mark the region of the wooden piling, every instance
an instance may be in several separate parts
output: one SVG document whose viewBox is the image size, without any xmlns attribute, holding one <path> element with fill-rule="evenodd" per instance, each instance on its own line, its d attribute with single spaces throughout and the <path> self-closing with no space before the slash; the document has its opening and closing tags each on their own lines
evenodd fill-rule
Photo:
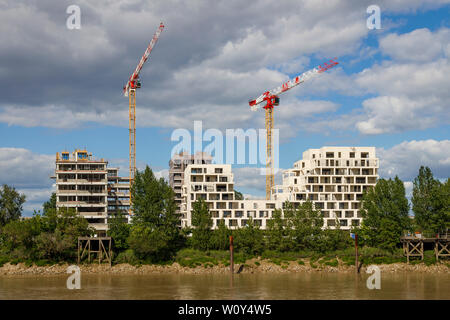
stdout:
<svg viewBox="0 0 450 320">
<path fill-rule="evenodd" d="M 233 236 L 230 236 L 229 241 L 230 239 L 230 271 L 232 275 L 234 272 L 234 255 L 233 240 Z"/>
</svg>

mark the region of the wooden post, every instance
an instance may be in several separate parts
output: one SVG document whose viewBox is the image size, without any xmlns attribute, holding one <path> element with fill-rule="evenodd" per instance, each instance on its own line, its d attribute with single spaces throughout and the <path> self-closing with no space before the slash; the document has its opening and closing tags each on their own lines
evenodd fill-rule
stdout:
<svg viewBox="0 0 450 320">
<path fill-rule="evenodd" d="M 421 260 L 424 260 L 424 244 L 422 240 L 421 241 Z"/>
<path fill-rule="evenodd" d="M 77 260 L 78 264 L 80 264 L 80 241 L 78 238 L 78 244 L 77 255 L 78 259 Z"/>
<path fill-rule="evenodd" d="M 356 232 L 355 235 L 355 262 L 356 272 L 359 273 L 358 262 L 358 236 Z"/>
<path fill-rule="evenodd" d="M 438 248 L 439 244 L 439 240 L 437 240 L 439 239 L 435 240 L 434 245 L 436 260 L 437 262 L 438 260 L 438 255 L 439 257 L 438 251 L 439 253 Z"/>
<path fill-rule="evenodd" d="M 410 244 L 409 239 L 406 243 L 406 249 L 407 247 L 406 251 L 407 259 L 407 264 L 409 264 L 409 246 Z"/>
<path fill-rule="evenodd" d="M 110 267 L 112 266 L 112 262 L 111 249 L 111 243 L 112 241 L 110 237 L 109 242 L 109 249 L 108 251 L 110 252 L 108 252 Z"/>
<path fill-rule="evenodd" d="M 234 259 L 233 236 L 230 236 L 230 267 L 231 274 L 235 273 L 234 272 Z"/>
</svg>

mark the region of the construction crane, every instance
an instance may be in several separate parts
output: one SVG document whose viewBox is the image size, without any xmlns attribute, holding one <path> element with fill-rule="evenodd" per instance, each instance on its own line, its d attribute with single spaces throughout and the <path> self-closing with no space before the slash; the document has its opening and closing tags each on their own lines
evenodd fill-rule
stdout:
<svg viewBox="0 0 450 320">
<path fill-rule="evenodd" d="M 257 98 L 248 102 L 253 112 L 260 108 L 262 102 L 266 102 L 263 108 L 265 109 L 266 144 L 266 199 L 270 200 L 271 191 L 274 184 L 273 153 L 273 139 L 272 135 L 273 125 L 273 107 L 279 105 L 279 99 L 278 95 L 284 92 L 329 69 L 338 64 L 335 58 L 325 63 L 297 76 L 278 87 L 269 91 L 266 91 Z"/>
<path fill-rule="evenodd" d="M 123 89 L 124 96 L 129 96 L 129 160 L 130 182 L 130 191 L 133 182 L 136 170 L 136 124 L 136 89 L 141 88 L 141 83 L 139 78 L 139 74 L 144 64 L 147 60 L 160 35 L 164 28 L 164 24 L 161 22 L 159 26 L 150 43 L 144 53 L 139 63 L 126 84 Z M 131 207 L 131 199 L 130 197 L 130 209 Z"/>
</svg>

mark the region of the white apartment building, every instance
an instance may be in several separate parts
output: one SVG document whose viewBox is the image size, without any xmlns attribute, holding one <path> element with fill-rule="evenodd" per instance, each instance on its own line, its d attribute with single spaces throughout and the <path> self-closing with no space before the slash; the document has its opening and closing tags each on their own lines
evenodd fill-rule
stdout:
<svg viewBox="0 0 450 320">
<path fill-rule="evenodd" d="M 234 229 L 245 226 L 249 218 L 252 217 L 254 223 L 262 228 L 266 228 L 266 220 L 270 217 L 276 205 L 276 201 L 260 200 L 235 200 L 234 187 L 234 180 L 231 165 L 227 164 L 195 164 L 187 166 L 184 173 L 184 183 L 182 189 L 182 203 L 181 207 L 182 219 L 181 227 L 185 227 L 192 226 L 191 222 L 193 205 L 198 199 L 204 199 L 207 204 L 213 220 L 213 228 L 217 227 L 222 218 L 230 229 Z"/>
<path fill-rule="evenodd" d="M 324 227 L 336 228 L 336 219 L 342 229 L 350 229 L 352 225 L 360 225 L 361 217 L 359 213 L 360 201 L 365 190 L 375 185 L 378 177 L 378 160 L 375 156 L 375 147 L 324 147 L 320 149 L 310 149 L 304 152 L 302 160 L 295 162 L 294 168 L 284 171 L 282 185 L 275 186 L 272 190 L 271 200 L 235 200 L 233 175 L 230 165 L 225 164 L 219 165 L 206 164 L 202 165 L 190 165 L 185 169 L 181 208 L 182 218 L 182 227 L 191 226 L 191 215 L 193 202 L 202 197 L 207 203 L 213 219 L 213 228 L 217 227 L 219 222 L 222 218 L 228 227 L 233 229 L 245 226 L 251 216 L 255 224 L 265 230 L 267 220 L 272 217 L 274 209 L 281 209 L 285 200 L 297 205 L 309 199 L 313 202 L 316 208 L 321 210 L 325 221 Z"/>
<path fill-rule="evenodd" d="M 317 209 L 321 209 L 325 222 L 324 226 L 335 227 L 336 219 L 338 219 L 341 228 L 348 229 L 352 226 L 358 226 L 361 222 L 361 216 L 359 211 L 363 194 L 367 189 L 375 186 L 378 178 L 378 160 L 376 156 L 374 147 L 324 147 L 319 149 L 310 149 L 304 152 L 301 160 L 294 163 L 294 168 L 284 171 L 282 185 L 274 186 L 271 197 L 275 200 L 283 202 L 287 200 L 294 203 L 304 201 L 308 199 L 312 201 Z"/>
</svg>

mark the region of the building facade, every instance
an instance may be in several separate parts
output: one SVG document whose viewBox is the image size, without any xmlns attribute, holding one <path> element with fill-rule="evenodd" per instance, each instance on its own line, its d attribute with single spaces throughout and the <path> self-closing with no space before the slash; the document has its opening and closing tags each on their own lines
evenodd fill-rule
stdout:
<svg viewBox="0 0 450 320">
<path fill-rule="evenodd" d="M 209 154 L 202 152 L 198 152 L 192 155 L 187 152 L 181 152 L 177 154 L 174 154 L 172 158 L 169 162 L 169 184 L 174 191 L 175 195 L 175 201 L 177 205 L 177 213 L 180 214 L 181 212 L 180 208 L 182 201 L 182 187 L 184 183 L 184 172 L 188 165 L 195 164 L 212 164 L 212 158 Z"/>
<path fill-rule="evenodd" d="M 337 220 L 341 228 L 348 229 L 352 226 L 359 226 L 362 218 L 359 211 L 363 194 L 367 189 L 375 186 L 378 178 L 378 160 L 376 156 L 374 147 L 324 147 L 319 149 L 310 149 L 304 152 L 301 160 L 294 163 L 294 168 L 284 171 L 282 185 L 273 186 L 271 198 L 278 201 L 300 202 L 309 199 L 315 204 L 316 209 L 321 209 L 325 222 L 325 226 L 334 228 Z"/>
<path fill-rule="evenodd" d="M 360 224 L 362 218 L 359 212 L 363 192 L 375 185 L 378 177 L 378 160 L 375 154 L 375 147 L 324 147 L 320 149 L 311 149 L 304 152 L 302 160 L 296 162 L 293 169 L 283 171 L 283 184 L 273 187 L 270 200 L 235 200 L 233 174 L 231 170 L 231 165 L 206 165 L 192 164 L 187 166 L 184 173 L 184 183 L 182 189 L 182 204 L 180 208 L 182 216 L 182 227 L 191 226 L 191 216 L 193 203 L 200 198 L 206 201 L 213 220 L 213 228 L 218 226 L 219 221 L 223 219 L 228 227 L 233 229 L 245 226 L 249 218 L 253 219 L 254 223 L 265 230 L 268 219 L 272 218 L 274 209 L 281 209 L 285 201 L 291 202 L 295 206 L 309 199 L 314 203 L 316 209 L 320 209 L 324 218 L 324 227 L 335 228 L 338 222 L 341 229 L 349 229 Z"/>
<path fill-rule="evenodd" d="M 56 186 L 56 207 L 59 208 L 63 207 L 72 208 L 81 216 L 88 220 L 90 227 L 94 228 L 98 235 L 102 235 L 106 233 L 107 229 L 108 217 L 118 210 L 129 213 L 129 184 L 126 182 L 128 178 L 122 178 L 118 177 L 118 168 L 107 168 L 108 161 L 101 159 L 96 159 L 91 156 L 93 155 L 85 150 L 76 150 L 71 154 L 66 151 L 56 154 L 55 182 Z"/>
</svg>

